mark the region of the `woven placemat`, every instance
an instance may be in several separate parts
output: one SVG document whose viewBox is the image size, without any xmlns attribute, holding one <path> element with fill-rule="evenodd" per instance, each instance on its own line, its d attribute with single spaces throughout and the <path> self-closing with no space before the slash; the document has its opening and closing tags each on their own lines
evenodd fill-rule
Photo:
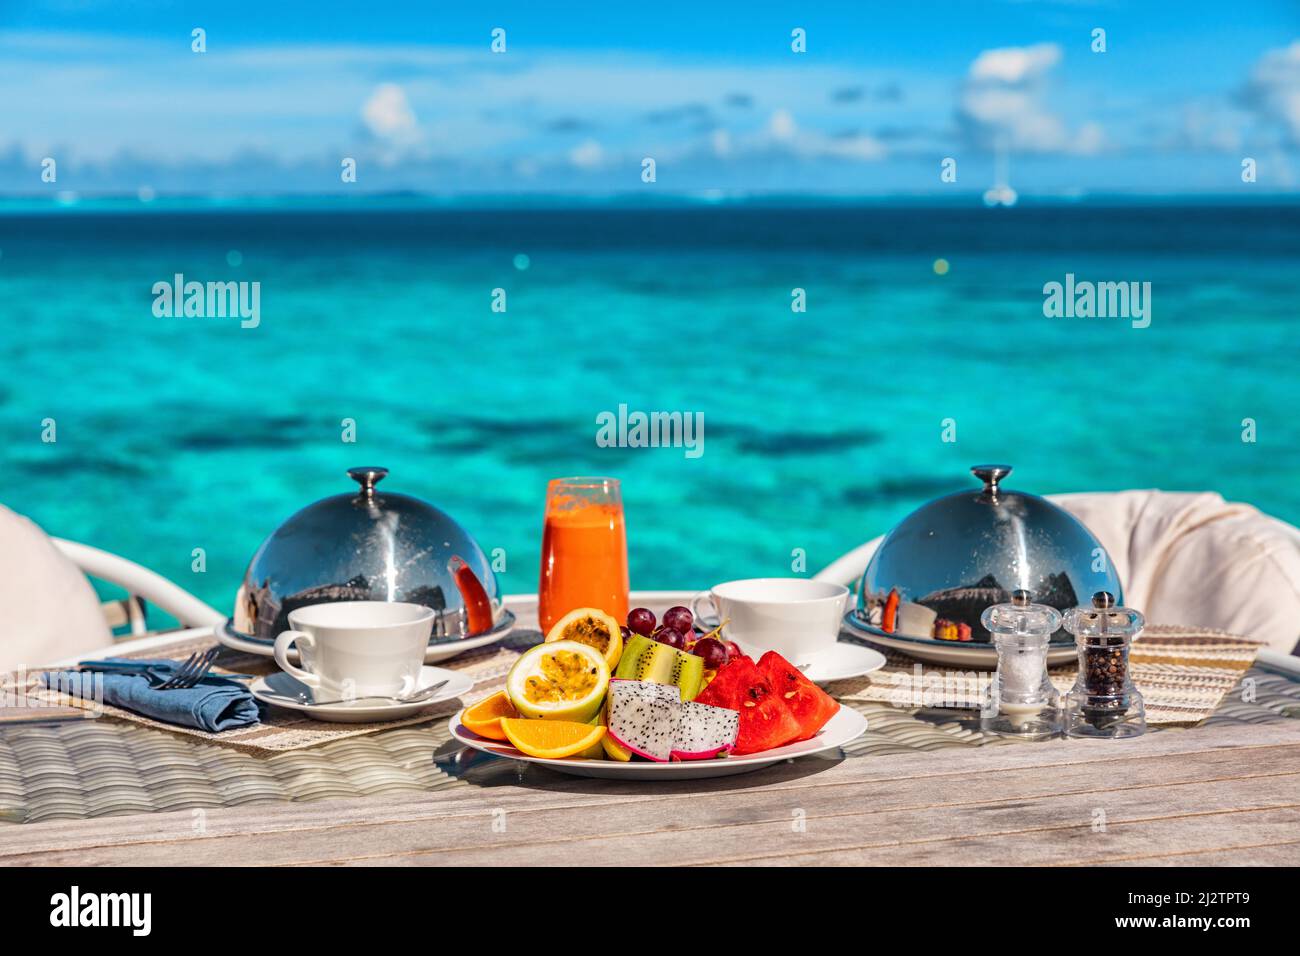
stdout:
<svg viewBox="0 0 1300 956">
<path fill-rule="evenodd" d="M 510 666 L 523 650 L 541 641 L 542 637 L 536 630 L 517 629 L 499 643 L 470 651 L 434 666 L 465 673 L 475 681 L 474 687 L 461 698 L 441 702 L 415 715 L 394 721 L 366 723 L 336 723 L 316 720 L 297 711 L 274 707 L 262 707 L 262 721 L 252 726 L 215 733 L 168 724 L 108 704 L 77 700 L 39 686 L 39 672 L 28 673 L 25 690 L 28 699 L 60 708 L 48 715 L 56 718 L 74 708 L 201 739 L 232 748 L 253 752 L 274 753 L 297 750 L 443 718 L 503 687 Z M 212 672 L 266 675 L 278 670 L 271 658 L 225 648 Z M 211 637 L 167 645 L 165 658 L 180 660 L 214 645 Z M 117 655 L 129 659 L 159 659 L 158 650 Z"/>
<path fill-rule="evenodd" d="M 1189 726 L 1207 720 L 1252 665 L 1262 644 L 1221 631 L 1173 626 L 1152 626 L 1133 644 L 1130 657 L 1132 679 L 1145 700 L 1147 724 Z M 886 703 L 901 707 L 919 708 L 978 709 L 993 672 L 958 669 L 923 663 L 905 655 L 882 647 L 888 664 L 865 678 L 834 682 L 827 689 L 840 700 Z M 1077 672 L 1077 662 L 1050 668 L 1049 677 L 1062 694 L 1073 686 Z"/>
</svg>

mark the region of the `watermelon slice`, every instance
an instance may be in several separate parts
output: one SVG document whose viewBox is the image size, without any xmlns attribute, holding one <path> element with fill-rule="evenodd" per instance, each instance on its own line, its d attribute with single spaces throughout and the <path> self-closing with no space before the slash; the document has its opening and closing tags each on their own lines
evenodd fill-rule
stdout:
<svg viewBox="0 0 1300 956">
<path fill-rule="evenodd" d="M 736 755 L 752 754 L 784 745 L 800 738 L 802 727 L 770 683 L 762 674 L 751 658 L 742 655 L 734 658 L 718 670 L 713 680 L 696 698 L 696 702 L 736 710 L 740 713 L 739 730 L 732 753 Z"/>
<path fill-rule="evenodd" d="M 795 740 L 804 740 L 815 736 L 839 709 L 840 704 L 775 651 L 768 651 L 759 660 L 757 668 L 772 686 L 777 696 L 783 700 L 800 726 L 800 731 Z"/>
</svg>

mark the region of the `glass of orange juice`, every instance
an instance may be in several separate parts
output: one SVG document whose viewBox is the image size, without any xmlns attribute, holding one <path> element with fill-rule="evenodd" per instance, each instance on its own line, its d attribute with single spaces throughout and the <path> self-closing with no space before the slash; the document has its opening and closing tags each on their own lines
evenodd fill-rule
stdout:
<svg viewBox="0 0 1300 956">
<path fill-rule="evenodd" d="M 605 477 L 556 478 L 549 482 L 543 536 L 538 612 L 540 628 L 545 634 L 559 618 L 571 610 L 582 607 L 599 608 L 623 623 L 628 613 L 629 578 L 624 517 L 619 480 Z"/>
</svg>

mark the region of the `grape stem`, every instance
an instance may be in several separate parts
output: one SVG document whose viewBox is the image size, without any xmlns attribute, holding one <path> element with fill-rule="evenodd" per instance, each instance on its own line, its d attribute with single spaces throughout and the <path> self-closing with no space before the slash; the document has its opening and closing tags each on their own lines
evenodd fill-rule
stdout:
<svg viewBox="0 0 1300 956">
<path fill-rule="evenodd" d="M 713 629 L 700 636 L 697 640 L 702 640 L 708 637 L 713 637 L 719 635 L 722 629 L 730 621 L 727 619 L 722 621 Z"/>
</svg>

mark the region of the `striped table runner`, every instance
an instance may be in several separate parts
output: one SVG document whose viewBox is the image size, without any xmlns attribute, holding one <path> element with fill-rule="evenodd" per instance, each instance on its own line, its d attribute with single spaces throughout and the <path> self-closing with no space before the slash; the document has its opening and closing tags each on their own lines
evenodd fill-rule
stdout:
<svg viewBox="0 0 1300 956">
<path fill-rule="evenodd" d="M 1148 725 L 1193 725 L 1207 719 L 1230 692 L 1234 692 L 1246 671 L 1250 669 L 1261 644 L 1238 636 L 1208 629 L 1171 626 L 1152 626 L 1133 645 L 1130 658 L 1132 680 L 1144 698 Z M 880 648 L 888 662 L 885 667 L 865 678 L 836 682 L 827 689 L 840 700 L 886 703 L 904 707 L 978 709 L 992 672 L 957 669 L 922 663 L 897 652 Z M 1076 662 L 1048 669 L 1052 682 L 1063 694 L 1073 686 L 1077 670 Z M 1237 690 L 1246 700 L 1254 690 L 1248 680 Z"/>
</svg>

